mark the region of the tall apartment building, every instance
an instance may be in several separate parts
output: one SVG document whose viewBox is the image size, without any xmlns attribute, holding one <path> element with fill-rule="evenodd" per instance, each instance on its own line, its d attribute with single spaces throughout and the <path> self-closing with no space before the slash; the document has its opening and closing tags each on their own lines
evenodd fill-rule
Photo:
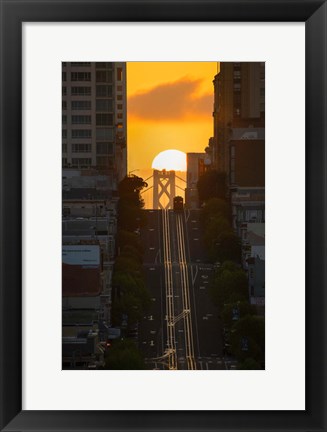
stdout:
<svg viewBox="0 0 327 432">
<path fill-rule="evenodd" d="M 198 195 L 197 184 L 199 177 L 203 175 L 206 171 L 208 166 L 208 159 L 206 153 L 187 153 L 187 174 L 186 179 L 185 200 L 185 204 L 187 208 L 199 208 L 199 199 Z"/>
<path fill-rule="evenodd" d="M 265 258 L 264 254 L 265 244 L 264 234 L 265 218 L 265 64 L 260 62 L 231 62 L 229 63 L 220 63 L 220 72 L 214 77 L 214 110 L 213 114 L 214 126 L 214 136 L 209 142 L 209 148 L 215 169 L 226 174 L 229 198 L 232 212 L 232 222 L 234 230 L 242 239 L 242 247 L 243 267 L 248 272 L 249 298 L 252 304 L 264 305 L 265 281 Z"/>
<path fill-rule="evenodd" d="M 229 144 L 232 134 L 233 128 L 264 128 L 265 120 L 265 64 L 261 62 L 220 62 L 220 71 L 215 77 L 213 82 L 214 86 L 214 110 L 213 114 L 214 134 L 211 147 L 213 166 L 220 171 L 226 172 L 229 178 L 230 165 L 229 152 Z"/>
<path fill-rule="evenodd" d="M 63 62 L 62 67 L 62 162 L 63 168 L 95 168 L 102 174 L 111 177 L 114 184 L 118 183 L 127 173 L 126 112 L 126 63 L 114 62 Z"/>
<path fill-rule="evenodd" d="M 117 228 L 117 220 L 118 182 L 127 175 L 126 104 L 126 64 L 106 62 L 63 62 L 62 67 L 62 204 L 63 215 L 62 236 L 62 313 L 63 335 L 63 364 L 75 367 L 77 353 L 81 358 L 79 363 L 97 365 L 99 355 L 98 342 L 107 340 L 111 323 L 111 300 L 113 267 L 116 251 L 115 241 Z M 86 338 L 81 336 L 81 326 L 85 330 L 91 322 L 92 328 L 88 329 Z M 95 321 L 99 326 L 93 329 Z M 92 329 L 92 337 L 88 336 Z M 82 346 L 87 349 L 84 353 Z"/>
</svg>

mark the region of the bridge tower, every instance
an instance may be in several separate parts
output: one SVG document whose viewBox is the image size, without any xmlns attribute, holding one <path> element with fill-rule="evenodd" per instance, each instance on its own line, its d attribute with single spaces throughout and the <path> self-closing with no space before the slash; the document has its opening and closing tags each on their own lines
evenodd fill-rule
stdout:
<svg viewBox="0 0 327 432">
<path fill-rule="evenodd" d="M 155 169 L 153 172 L 153 209 L 173 209 L 173 200 L 176 194 L 175 177 L 175 171 L 168 171 L 164 170 L 160 171 Z"/>
</svg>

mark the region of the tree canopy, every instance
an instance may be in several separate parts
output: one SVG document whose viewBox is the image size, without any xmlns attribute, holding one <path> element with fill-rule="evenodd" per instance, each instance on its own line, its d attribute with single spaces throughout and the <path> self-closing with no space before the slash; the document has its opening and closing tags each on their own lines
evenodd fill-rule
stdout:
<svg viewBox="0 0 327 432">
<path fill-rule="evenodd" d="M 228 220 L 220 215 L 216 215 L 218 216 L 213 216 L 208 219 L 205 223 L 204 230 L 204 241 L 211 261 L 217 261 L 217 249 L 219 245 L 221 235 L 225 232 L 230 230 L 230 226 Z"/>
<path fill-rule="evenodd" d="M 204 173 L 199 179 L 197 185 L 200 203 L 205 202 L 212 198 L 220 198 L 224 200 L 226 199 L 227 190 L 226 181 L 226 174 L 215 170 L 211 170 Z"/>
<path fill-rule="evenodd" d="M 240 361 L 245 362 L 245 360 L 250 358 L 260 364 L 260 368 L 264 368 L 265 360 L 265 326 L 264 317 L 258 316 L 248 315 L 235 323 L 232 329 L 230 339 L 232 352 Z"/>
<path fill-rule="evenodd" d="M 140 236 L 137 234 L 133 232 L 125 230 L 120 229 L 119 231 L 118 229 L 117 239 L 119 246 L 122 251 L 125 246 L 129 246 L 133 247 L 138 250 L 139 253 L 143 254 L 144 250 L 140 240 Z"/>
<path fill-rule="evenodd" d="M 228 220 L 230 217 L 230 207 L 227 202 L 226 200 L 219 198 L 212 198 L 207 201 L 203 207 L 202 212 L 202 220 L 206 221 L 212 217 L 216 216 L 220 216 Z"/>
<path fill-rule="evenodd" d="M 126 177 L 120 182 L 119 187 L 118 225 L 119 227 L 117 239 L 118 248 L 118 255 L 115 261 L 112 282 L 114 289 L 114 293 L 112 309 L 112 324 L 120 326 L 124 318 L 129 326 L 138 321 L 150 303 L 150 296 L 145 283 L 143 268 L 143 260 L 144 250 L 140 239 L 139 228 L 146 223 L 145 214 L 143 210 L 143 201 L 141 197 L 141 190 L 148 185 L 142 178 L 133 175 Z"/>
<path fill-rule="evenodd" d="M 131 204 L 137 207 L 142 208 L 144 203 L 140 196 L 141 191 L 149 185 L 142 178 L 135 175 L 131 175 L 125 177 L 119 184 L 118 189 L 119 195 L 121 199 L 129 199 Z"/>
<path fill-rule="evenodd" d="M 238 301 L 247 300 L 248 296 L 248 284 L 247 277 L 244 271 L 240 268 L 233 262 L 225 262 L 216 273 L 214 280 L 211 286 L 211 290 L 213 299 L 216 304 L 221 307 L 225 304 L 233 303 Z"/>
<path fill-rule="evenodd" d="M 241 241 L 239 237 L 232 231 L 225 230 L 227 231 L 222 232 L 217 240 L 216 245 L 217 246 L 213 253 L 215 260 L 220 262 L 229 261 L 233 261 L 237 263 L 241 263 Z"/>
<path fill-rule="evenodd" d="M 234 325 L 236 321 L 249 315 L 256 315 L 256 308 L 247 301 L 239 301 L 228 304 L 225 305 L 221 313 L 222 319 L 223 319 L 224 327 L 230 328 Z"/>
<path fill-rule="evenodd" d="M 133 341 L 127 339 L 123 339 L 125 340 L 115 341 L 109 349 L 105 361 L 105 369 L 116 370 L 140 370 L 145 369 L 145 364 L 142 355 L 138 349 Z"/>
<path fill-rule="evenodd" d="M 146 215 L 142 210 L 144 206 L 144 201 L 141 196 L 141 191 L 149 185 L 140 177 L 133 175 L 127 176 L 119 183 L 118 190 L 119 194 L 118 213 L 118 225 L 120 229 L 133 232 L 146 224 Z"/>
</svg>

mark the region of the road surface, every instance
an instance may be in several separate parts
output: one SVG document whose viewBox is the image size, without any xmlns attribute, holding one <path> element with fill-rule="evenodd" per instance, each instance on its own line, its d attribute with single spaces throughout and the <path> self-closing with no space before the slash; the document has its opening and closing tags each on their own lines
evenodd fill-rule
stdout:
<svg viewBox="0 0 327 432">
<path fill-rule="evenodd" d="M 144 355 L 147 364 L 150 369 L 179 370 L 202 370 L 231 369 L 235 368 L 234 362 L 226 360 L 223 355 L 222 329 L 218 310 L 211 300 L 209 290 L 210 282 L 214 272 L 212 266 L 208 261 L 202 239 L 202 229 L 199 210 L 188 210 L 179 213 L 171 210 L 147 210 L 148 225 L 141 230 L 141 240 L 145 248 L 144 267 L 147 286 L 151 296 L 151 306 L 139 324 L 138 344 Z"/>
</svg>

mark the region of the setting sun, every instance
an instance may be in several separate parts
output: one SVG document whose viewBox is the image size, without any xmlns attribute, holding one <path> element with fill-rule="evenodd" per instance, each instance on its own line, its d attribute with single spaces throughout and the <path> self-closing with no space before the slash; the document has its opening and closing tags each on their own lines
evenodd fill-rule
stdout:
<svg viewBox="0 0 327 432">
<path fill-rule="evenodd" d="M 165 150 L 167 151 L 160 152 L 154 159 L 152 163 L 152 168 L 157 170 L 178 171 L 186 171 L 186 155 L 184 152 L 177 150 Z"/>
</svg>

